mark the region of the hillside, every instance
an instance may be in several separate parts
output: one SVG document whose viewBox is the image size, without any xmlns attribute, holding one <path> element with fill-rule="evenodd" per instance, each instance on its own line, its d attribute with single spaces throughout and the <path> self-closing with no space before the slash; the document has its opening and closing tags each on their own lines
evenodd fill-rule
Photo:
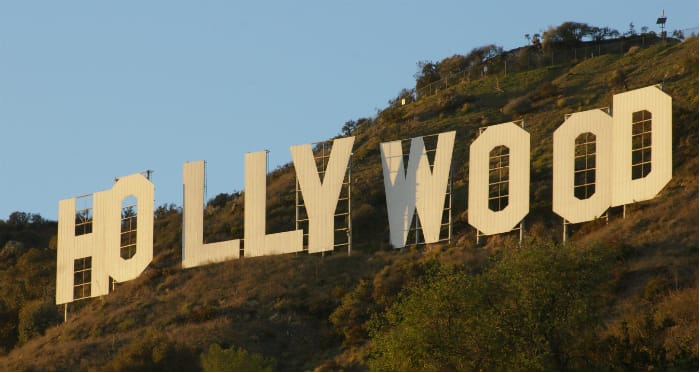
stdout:
<svg viewBox="0 0 700 373">
<path fill-rule="evenodd" d="M 154 261 L 137 280 L 118 285 L 111 295 L 70 304 L 68 322 L 61 323 L 63 308 L 53 307 L 55 260 L 55 223 L 24 215 L 0 224 L 0 292 L 0 341 L 7 355 L 0 357 L 0 370 L 203 370 L 202 354 L 215 361 L 210 345 L 239 348 L 238 360 L 267 362 L 247 369 L 306 370 L 425 370 L 698 369 L 698 38 L 682 41 L 656 42 L 614 53 L 529 66 L 499 72 L 494 64 L 488 74 L 467 75 L 432 94 L 409 96 L 405 90 L 374 118 L 362 118 L 347 123 L 343 131 L 356 137 L 353 160 L 353 255 L 339 250 L 326 256 L 302 254 L 243 259 L 186 270 L 180 268 L 181 211 L 173 206 L 162 206 L 156 211 Z M 673 178 L 656 199 L 628 206 L 625 219 L 620 208 L 612 208 L 608 220 L 572 225 L 568 245 L 561 245 L 562 221 L 552 210 L 552 135 L 567 113 L 612 106 L 612 94 L 660 83 L 673 100 Z M 457 131 L 454 153 L 453 241 L 395 250 L 390 247 L 379 147 L 381 142 L 452 131 Z M 514 234 L 490 236 L 477 245 L 474 227 L 467 225 L 468 148 L 480 127 L 523 118 L 531 139 L 530 211 L 525 220 L 525 243 L 520 247 Z M 205 215 L 205 237 L 209 243 L 243 236 L 242 193 L 231 191 L 209 201 Z M 294 228 L 294 169 L 290 163 L 272 172 L 268 182 L 268 232 Z M 457 55 L 436 64 L 438 70 L 460 61 Z M 478 343 L 449 333 L 450 329 L 471 335 Z"/>
</svg>

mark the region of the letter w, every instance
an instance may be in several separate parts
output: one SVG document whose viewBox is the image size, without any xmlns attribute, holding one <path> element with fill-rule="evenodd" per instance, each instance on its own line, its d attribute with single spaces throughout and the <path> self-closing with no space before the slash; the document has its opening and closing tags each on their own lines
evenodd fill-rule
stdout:
<svg viewBox="0 0 700 373">
<path fill-rule="evenodd" d="M 437 242 L 439 238 L 450 168 L 455 136 L 455 131 L 438 134 L 437 146 L 432 171 L 429 162 L 422 137 L 412 138 L 407 168 L 405 172 L 402 152 L 401 141 L 394 141 L 380 144 L 389 222 L 391 244 L 396 248 L 405 247 L 410 225 L 416 210 L 418 214 L 425 243 Z"/>
</svg>

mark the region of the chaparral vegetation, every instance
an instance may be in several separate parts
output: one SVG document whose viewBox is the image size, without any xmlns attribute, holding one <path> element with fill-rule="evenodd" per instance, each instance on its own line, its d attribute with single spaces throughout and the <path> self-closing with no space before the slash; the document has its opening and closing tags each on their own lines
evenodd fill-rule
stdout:
<svg viewBox="0 0 700 373">
<path fill-rule="evenodd" d="M 110 295 L 71 303 L 64 323 L 64 308 L 55 305 L 56 223 L 34 214 L 17 212 L 0 222 L 0 370 L 629 370 L 698 370 L 698 39 L 678 34 L 664 38 L 651 32 L 624 32 L 569 21 L 540 35 L 528 35 L 528 46 L 507 51 L 495 45 L 474 48 L 468 54 L 419 63 L 415 87 L 403 90 L 372 118 L 356 118 L 338 125 L 340 136 L 355 135 L 352 177 L 353 253 L 339 249 L 327 255 L 295 254 L 241 259 L 184 270 L 180 267 L 182 216 L 179 206 L 163 205 L 155 210 L 154 259 L 138 279 L 117 285 Z M 609 210 L 608 218 L 569 226 L 569 239 L 562 243 L 562 219 L 552 212 L 552 133 L 570 113 L 612 105 L 612 94 L 657 84 L 673 98 L 673 180 L 652 200 Z M 380 142 L 432 134 L 457 130 L 453 160 L 452 241 L 395 250 L 390 245 L 379 148 Z M 467 224 L 468 147 L 483 126 L 523 119 L 531 138 L 531 203 L 520 244 L 517 232 L 483 237 L 477 245 L 475 230 Z M 218 194 L 205 205 L 205 239 L 208 243 L 242 237 L 244 192 L 230 190 Z M 295 183 L 293 166 L 288 163 L 268 175 L 267 231 L 277 232 L 294 228 Z"/>
</svg>

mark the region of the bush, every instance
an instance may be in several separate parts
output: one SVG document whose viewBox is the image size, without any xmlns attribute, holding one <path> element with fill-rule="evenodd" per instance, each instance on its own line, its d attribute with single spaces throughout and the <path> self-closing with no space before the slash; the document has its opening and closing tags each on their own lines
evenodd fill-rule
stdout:
<svg viewBox="0 0 700 373">
<path fill-rule="evenodd" d="M 453 270 L 444 268 L 436 274 L 425 276 L 423 281 L 409 287 L 402 297 L 381 316 L 370 321 L 369 328 L 372 338 L 369 365 L 370 370 L 400 370 L 405 371 L 428 370 L 442 371 L 447 370 L 575 370 L 591 368 L 585 359 L 591 354 L 591 345 L 596 327 L 601 325 L 603 300 L 600 294 L 605 285 L 613 254 L 603 249 L 580 249 L 569 246 L 564 247 L 547 243 L 534 243 L 520 248 L 504 249 L 495 259 L 494 264 L 479 274 L 472 274 L 466 269 Z"/>
<path fill-rule="evenodd" d="M 608 79 L 608 84 L 610 88 L 615 88 L 624 87 L 625 90 L 627 90 L 626 77 L 624 72 L 620 69 L 616 69 L 609 74 Z"/>
<path fill-rule="evenodd" d="M 341 129 L 341 134 L 344 136 L 351 136 L 354 131 L 356 130 L 357 126 L 358 123 L 354 120 L 347 120 Z"/>
<path fill-rule="evenodd" d="M 49 327 L 59 323 L 63 320 L 57 309 L 56 305 L 51 302 L 45 301 L 34 301 L 25 305 L 21 310 L 19 316 L 19 342 L 24 343 L 37 336 L 43 335 L 44 331 Z"/>
<path fill-rule="evenodd" d="M 559 86 L 549 81 L 545 81 L 538 86 L 535 90 L 533 96 L 532 96 L 534 100 L 543 99 L 555 96 L 559 94 L 560 90 Z"/>
<path fill-rule="evenodd" d="M 268 358 L 256 353 L 249 353 L 247 350 L 233 346 L 227 349 L 223 349 L 219 344 L 211 344 L 207 352 L 200 355 L 201 364 L 204 371 L 274 371 L 276 367 L 276 362 L 273 358 Z"/>
<path fill-rule="evenodd" d="M 503 113 L 509 115 L 513 115 L 513 116 L 525 114 L 532 109 L 532 103 L 528 96 L 521 96 L 510 100 L 503 108 Z"/>
<path fill-rule="evenodd" d="M 10 307 L 4 300 L 0 299 L 0 354 L 4 353 L 12 349 L 17 341 L 17 334 L 18 330 L 17 310 Z"/>
<path fill-rule="evenodd" d="M 421 61 L 417 63 L 419 71 L 413 76 L 416 80 L 416 84 L 415 89 L 418 90 L 436 81 L 440 80 L 440 75 L 437 69 L 437 64 L 429 61 Z"/>
<path fill-rule="evenodd" d="M 362 279 L 354 290 L 344 295 L 340 305 L 330 316 L 330 320 L 338 332 L 344 336 L 343 345 L 348 346 L 363 343 L 367 338 L 366 323 L 376 307 L 373 302 L 372 295 L 373 289 L 372 282 Z"/>
<path fill-rule="evenodd" d="M 468 67 L 468 59 L 464 56 L 459 55 L 455 55 L 444 59 L 438 64 L 437 68 L 439 75 L 443 78 L 462 71 Z"/>
<path fill-rule="evenodd" d="M 226 203 L 229 201 L 233 200 L 235 197 L 235 193 L 230 195 L 226 193 L 220 193 L 217 195 L 212 199 L 208 201 L 207 206 L 213 206 L 211 207 L 221 208 L 225 207 Z"/>
<path fill-rule="evenodd" d="M 102 370 L 123 371 L 192 371 L 197 369 L 196 362 L 196 355 L 189 349 L 163 337 L 153 330 L 148 330 L 142 337 L 136 338 L 129 343 L 120 348 L 112 360 Z"/>
<path fill-rule="evenodd" d="M 674 321 L 668 317 L 656 322 L 651 314 L 646 314 L 642 322 L 635 328 L 636 332 L 631 331 L 626 321 L 622 322 L 619 333 L 609 336 L 601 346 L 601 357 L 599 362 L 604 370 L 615 371 L 698 371 L 698 355 L 693 350 L 693 343 L 679 343 L 675 355 L 665 346 L 662 337 L 669 328 L 673 327 Z"/>
</svg>

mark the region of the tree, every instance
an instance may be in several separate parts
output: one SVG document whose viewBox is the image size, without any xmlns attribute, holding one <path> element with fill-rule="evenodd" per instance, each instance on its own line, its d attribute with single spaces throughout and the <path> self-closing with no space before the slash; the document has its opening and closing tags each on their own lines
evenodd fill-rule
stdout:
<svg viewBox="0 0 700 373">
<path fill-rule="evenodd" d="M 541 42 L 540 40 L 541 36 L 539 33 L 535 33 L 532 38 L 532 45 L 537 48 L 541 48 L 542 47 Z"/>
<path fill-rule="evenodd" d="M 219 193 L 212 199 L 208 201 L 207 205 L 209 206 L 221 208 L 225 206 L 227 202 L 234 199 L 235 195 L 236 194 Z"/>
<path fill-rule="evenodd" d="M 365 279 L 361 279 L 356 288 L 344 295 L 338 308 L 330 315 L 329 319 L 334 326 L 344 337 L 343 344 L 347 346 L 358 344 L 365 341 L 367 337 L 366 323 L 377 307 L 373 304 L 372 294 L 373 290 L 372 283 Z"/>
<path fill-rule="evenodd" d="M 573 47 L 577 45 L 587 36 L 591 34 L 591 26 L 585 23 L 574 22 L 565 22 L 556 27 L 550 27 L 543 35 L 543 43 L 545 47 L 551 47 L 554 45 L 559 44 L 568 47 Z"/>
<path fill-rule="evenodd" d="M 597 27 L 592 27 L 589 34 L 592 40 L 596 41 L 600 41 L 619 37 L 619 33 L 617 30 L 606 27 L 601 28 Z"/>
<path fill-rule="evenodd" d="M 451 75 L 458 73 L 462 71 L 468 67 L 468 61 L 466 57 L 461 55 L 454 55 L 444 59 L 438 64 L 437 69 L 440 76 L 443 79 Z"/>
<path fill-rule="evenodd" d="M 466 57 L 469 66 L 478 66 L 491 59 L 503 53 L 503 48 L 492 44 L 481 46 L 482 47 L 473 48 L 470 52 Z"/>
<path fill-rule="evenodd" d="M 684 40 L 685 38 L 685 36 L 682 30 L 674 30 L 672 33 L 672 37 L 676 38 L 680 40 Z"/>
<path fill-rule="evenodd" d="M 163 218 L 168 215 L 172 213 L 177 213 L 178 211 L 177 207 L 174 203 L 166 204 L 168 203 L 161 205 L 155 210 L 154 215 L 155 219 L 157 220 Z"/>
<path fill-rule="evenodd" d="M 201 354 L 200 356 L 202 367 L 204 371 L 274 371 L 276 367 L 276 362 L 273 358 L 268 358 L 256 353 L 249 353 L 247 350 L 233 346 L 227 349 L 223 349 L 219 344 L 211 344 L 207 352 Z"/>
<path fill-rule="evenodd" d="M 5 300 L 0 299 L 0 354 L 4 353 L 12 349 L 17 341 L 18 335 L 18 329 L 17 310 L 9 306 Z"/>
<path fill-rule="evenodd" d="M 602 360 L 602 370 L 628 371 L 698 371 L 698 356 L 692 352 L 692 344 L 679 343 L 678 351 L 674 356 L 665 345 L 664 330 L 674 326 L 673 320 L 666 318 L 657 323 L 651 313 L 647 313 L 638 328 L 637 333 L 631 333 L 628 323 L 624 320 L 621 324 L 619 334 L 614 334 L 606 337 L 600 347 Z"/>
<path fill-rule="evenodd" d="M 371 370 L 557 370 L 586 369 L 595 365 L 585 357 L 590 357 L 596 328 L 600 325 L 603 302 L 600 289 L 605 286 L 611 261 L 610 253 L 600 248 L 586 249 L 540 242 L 528 244 L 521 248 L 504 249 L 492 266 L 480 274 L 470 274 L 467 269 L 451 270 L 445 269 L 408 289 L 401 298 L 383 316 L 373 319 L 369 326 L 372 343 L 369 365 Z"/>
<path fill-rule="evenodd" d="M 437 69 L 437 64 L 429 61 L 419 61 L 417 64 L 419 71 L 413 76 L 416 80 L 416 90 L 424 87 L 436 81 L 440 80 L 440 76 Z"/>
<path fill-rule="evenodd" d="M 369 324 L 372 345 L 369 361 L 370 370 L 403 371 L 416 371 L 477 370 L 478 364 L 472 364 L 476 351 L 473 344 L 466 345 L 467 340 L 482 333 L 474 328 L 469 317 L 457 317 L 461 313 L 465 315 L 472 311 L 475 304 L 471 302 L 478 294 L 478 285 L 464 271 L 455 273 L 443 272 L 421 284 L 410 288 L 406 294 L 381 317 L 374 317 Z M 463 331 L 471 331 L 471 335 L 458 335 Z"/>
<path fill-rule="evenodd" d="M 16 211 L 12 213 L 11 213 L 7 221 L 8 225 L 21 226 L 25 225 L 30 222 L 31 214 L 23 212 Z"/>
<path fill-rule="evenodd" d="M 131 340 L 120 348 L 110 361 L 99 370 L 122 371 L 192 371 L 198 368 L 197 363 L 196 356 L 191 349 L 172 340 L 162 333 L 150 327 L 146 332 Z"/>
<path fill-rule="evenodd" d="M 21 310 L 19 314 L 19 323 L 18 327 L 19 335 L 19 342 L 24 343 L 37 336 L 43 335 L 44 331 L 49 327 L 57 324 L 61 322 L 61 317 L 57 310 L 56 306 L 53 302 L 37 300 L 26 304 Z"/>
<path fill-rule="evenodd" d="M 341 132 L 343 136 L 350 136 L 355 130 L 357 126 L 357 122 L 354 120 L 347 120 L 341 129 Z"/>
</svg>

